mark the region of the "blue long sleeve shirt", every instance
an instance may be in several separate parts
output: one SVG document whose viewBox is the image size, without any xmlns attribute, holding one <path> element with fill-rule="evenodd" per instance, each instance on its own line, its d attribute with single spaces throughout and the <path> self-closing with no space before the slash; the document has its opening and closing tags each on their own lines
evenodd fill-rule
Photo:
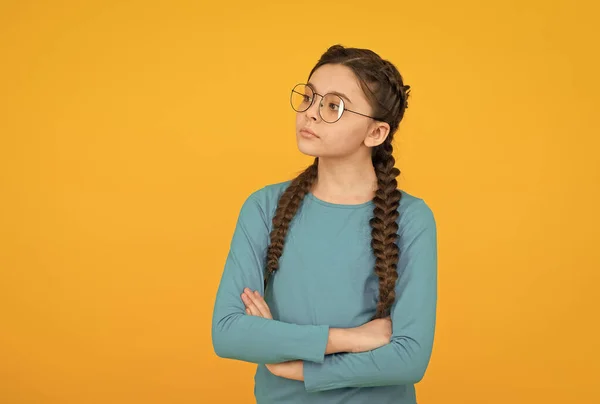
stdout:
<svg viewBox="0 0 600 404">
<path fill-rule="evenodd" d="M 378 299 L 378 278 L 374 272 L 375 257 L 371 249 L 371 229 L 369 221 L 373 214 L 373 201 L 352 205 L 336 204 L 321 200 L 311 193 L 307 194 L 290 225 L 279 267 L 271 279 L 265 296 L 263 288 L 267 246 L 278 199 L 291 181 L 268 185 L 250 194 L 241 207 L 215 300 L 212 325 L 213 346 L 217 356 L 257 363 L 254 393 L 258 404 L 276 403 L 353 404 L 365 403 L 416 404 L 415 385 L 424 375 L 431 356 L 435 328 L 437 293 L 437 245 L 436 224 L 432 211 L 422 199 L 403 191 L 399 207 L 399 256 L 396 300 L 392 308 L 392 338 L 389 344 L 367 352 L 325 354 L 329 329 L 355 327 L 368 322 L 375 312 Z M 247 315 L 240 296 L 245 287 L 261 292 L 272 312 L 273 320 Z M 304 382 L 275 376 L 263 365 L 301 359 L 304 365 Z"/>
</svg>

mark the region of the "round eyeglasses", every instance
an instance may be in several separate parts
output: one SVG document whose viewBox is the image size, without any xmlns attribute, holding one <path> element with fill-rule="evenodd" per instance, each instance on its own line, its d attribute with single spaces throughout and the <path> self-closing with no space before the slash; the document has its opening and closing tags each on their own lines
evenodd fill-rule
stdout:
<svg viewBox="0 0 600 404">
<path fill-rule="evenodd" d="M 306 111 L 312 106 L 317 95 L 321 97 L 321 101 L 318 110 L 320 116 L 323 121 L 329 123 L 335 123 L 340 119 L 345 111 L 373 119 L 377 119 L 376 118 L 345 108 L 345 102 L 341 95 L 334 93 L 330 93 L 323 95 L 316 93 L 310 85 L 306 84 L 297 84 L 291 91 L 290 101 L 293 109 L 297 112 L 302 112 Z"/>
</svg>

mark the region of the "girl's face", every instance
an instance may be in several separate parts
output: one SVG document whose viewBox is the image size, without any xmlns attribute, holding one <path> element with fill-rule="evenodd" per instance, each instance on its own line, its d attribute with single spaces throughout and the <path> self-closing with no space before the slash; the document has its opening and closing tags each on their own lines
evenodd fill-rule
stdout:
<svg viewBox="0 0 600 404">
<path fill-rule="evenodd" d="M 336 93 L 342 98 L 347 109 L 366 115 L 372 115 L 372 109 L 364 94 L 358 80 L 350 68 L 342 65 L 327 64 L 320 67 L 314 72 L 308 83 L 318 95 L 314 95 L 314 102 L 307 111 L 297 112 L 296 121 L 296 135 L 298 147 L 302 153 L 316 157 L 344 157 L 360 153 L 370 154 L 370 148 L 376 146 L 384 141 L 389 129 L 389 125 L 345 110 L 340 119 L 333 123 L 324 122 L 319 113 L 322 96 L 328 93 Z M 325 104 L 322 108 L 329 108 Z"/>
</svg>

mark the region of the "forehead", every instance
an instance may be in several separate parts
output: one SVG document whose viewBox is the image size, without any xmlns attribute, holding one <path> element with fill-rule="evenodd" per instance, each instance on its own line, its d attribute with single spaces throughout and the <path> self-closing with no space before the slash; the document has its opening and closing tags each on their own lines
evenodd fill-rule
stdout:
<svg viewBox="0 0 600 404">
<path fill-rule="evenodd" d="M 363 91 L 356 76 L 350 68 L 342 65 L 333 65 L 330 64 L 319 67 L 310 78 L 309 82 L 318 93 L 323 94 L 330 92 L 340 92 L 346 95 L 356 104 L 362 101 L 365 102 Z"/>
</svg>

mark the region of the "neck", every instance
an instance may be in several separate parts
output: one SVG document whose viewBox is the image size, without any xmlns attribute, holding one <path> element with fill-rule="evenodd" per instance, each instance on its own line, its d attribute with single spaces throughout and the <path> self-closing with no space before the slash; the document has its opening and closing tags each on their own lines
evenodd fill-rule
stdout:
<svg viewBox="0 0 600 404">
<path fill-rule="evenodd" d="M 320 157 L 318 165 L 318 176 L 311 192 L 318 198 L 332 203 L 349 204 L 360 204 L 371 200 L 374 196 L 377 186 L 377 178 L 375 170 L 372 163 L 370 155 L 366 157 L 348 156 L 342 158 Z"/>
</svg>

